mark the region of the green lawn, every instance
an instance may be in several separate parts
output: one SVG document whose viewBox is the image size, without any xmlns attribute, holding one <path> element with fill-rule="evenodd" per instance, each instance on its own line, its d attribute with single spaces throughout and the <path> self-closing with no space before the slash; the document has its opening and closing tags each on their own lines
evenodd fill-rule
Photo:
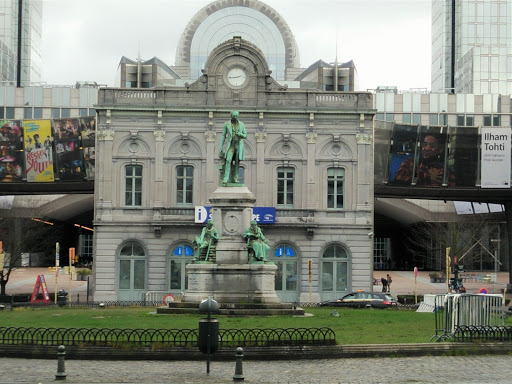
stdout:
<svg viewBox="0 0 512 384">
<path fill-rule="evenodd" d="M 233 317 L 217 316 L 221 329 L 262 328 L 312 328 L 329 327 L 335 331 L 338 344 L 374 344 L 397 343 L 426 343 L 435 332 L 434 315 L 430 313 L 417 313 L 413 311 L 338 308 L 339 317 L 331 316 L 332 308 L 307 308 L 305 312 L 314 316 L 302 317 L 279 316 L 257 317 Z M 64 308 L 16 309 L 0 313 L 0 326 L 60 328 L 159 328 L 194 329 L 198 327 L 198 320 L 204 315 L 182 315 L 156 314 L 154 308 L 97 308 L 93 309 L 83 308 Z"/>
<path fill-rule="evenodd" d="M 338 344 L 377 344 L 400 343 L 426 343 L 435 333 L 435 321 L 433 313 L 418 313 L 412 310 L 364 309 L 337 308 L 340 317 L 331 316 L 332 308 L 306 308 L 306 313 L 312 315 L 303 317 L 278 316 L 234 317 L 216 316 L 219 320 L 220 329 L 265 328 L 314 328 L 329 327 L 335 331 Z M 0 313 L 0 326 L 59 328 L 148 328 L 197 329 L 199 319 L 204 315 L 184 315 L 156 314 L 155 308 L 68 308 L 40 308 L 36 309 L 20 308 Z M 505 325 L 512 325 L 512 316 L 505 321 Z"/>
</svg>

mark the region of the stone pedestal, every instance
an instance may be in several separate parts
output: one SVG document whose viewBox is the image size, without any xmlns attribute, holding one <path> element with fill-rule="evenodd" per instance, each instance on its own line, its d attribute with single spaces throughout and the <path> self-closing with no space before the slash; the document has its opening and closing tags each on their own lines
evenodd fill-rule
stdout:
<svg viewBox="0 0 512 384">
<path fill-rule="evenodd" d="M 221 186 L 210 196 L 212 218 L 219 235 L 219 239 L 216 246 L 216 264 L 203 263 L 187 265 L 188 281 L 188 288 L 182 300 L 186 302 L 200 302 L 209 296 L 221 303 L 281 303 L 274 290 L 276 266 L 271 263 L 248 263 L 248 251 L 243 234 L 250 225 L 255 198 L 246 186 Z"/>
</svg>

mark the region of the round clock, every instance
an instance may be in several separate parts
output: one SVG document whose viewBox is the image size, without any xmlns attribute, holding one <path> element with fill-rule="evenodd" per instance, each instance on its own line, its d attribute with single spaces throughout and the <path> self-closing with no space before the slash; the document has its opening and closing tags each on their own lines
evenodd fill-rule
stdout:
<svg viewBox="0 0 512 384">
<path fill-rule="evenodd" d="M 246 73 L 242 68 L 236 67 L 231 69 L 230 69 L 227 74 L 227 79 L 229 83 L 233 86 L 240 86 L 244 84 L 247 78 L 247 74 Z"/>
</svg>

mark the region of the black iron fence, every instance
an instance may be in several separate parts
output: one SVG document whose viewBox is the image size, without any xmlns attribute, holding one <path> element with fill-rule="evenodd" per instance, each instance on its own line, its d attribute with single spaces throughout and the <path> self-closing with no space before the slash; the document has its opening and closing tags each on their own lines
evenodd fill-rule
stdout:
<svg viewBox="0 0 512 384">
<path fill-rule="evenodd" d="M 474 326 L 469 325 L 465 326 L 456 326 L 455 331 L 453 337 L 454 341 L 462 342 L 485 341 L 497 341 L 508 342 L 512 341 L 512 326 Z"/>
<path fill-rule="evenodd" d="M 198 330 L 194 329 L 124 329 L 90 328 L 35 328 L 13 327 L 0 327 L 0 344 L 18 345 L 77 346 L 105 346 L 116 347 L 133 346 L 137 347 L 158 346 L 163 348 L 178 347 L 197 347 Z M 327 345 L 337 343 L 334 331 L 329 328 L 279 328 L 275 329 L 227 329 L 219 331 L 219 346 L 266 346 L 289 345 Z"/>
</svg>

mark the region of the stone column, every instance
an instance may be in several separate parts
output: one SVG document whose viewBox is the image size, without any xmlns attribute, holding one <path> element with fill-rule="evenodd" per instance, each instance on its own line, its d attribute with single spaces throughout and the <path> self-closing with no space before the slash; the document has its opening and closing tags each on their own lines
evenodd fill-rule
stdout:
<svg viewBox="0 0 512 384">
<path fill-rule="evenodd" d="M 259 131 L 255 133 L 256 139 L 256 157 L 257 161 L 256 172 L 256 194 L 259 198 L 258 204 L 263 204 L 268 200 L 268 196 L 266 196 L 261 192 L 265 192 L 265 163 L 264 165 L 265 157 L 265 144 L 267 136 L 267 132 Z"/>
<path fill-rule="evenodd" d="M 318 208 L 318 202 L 316 190 L 316 183 L 317 171 L 315 165 L 315 155 L 317 138 L 317 134 L 313 132 L 309 132 L 306 134 L 307 146 L 307 163 L 306 186 L 307 191 L 306 196 L 306 208 L 311 209 Z"/>
<path fill-rule="evenodd" d="M 163 194 L 165 189 L 163 183 L 164 183 L 163 170 L 163 150 L 166 132 L 161 129 L 157 129 L 159 130 L 154 131 L 156 153 L 155 154 L 155 175 L 154 186 L 150 189 L 153 189 L 154 197 L 153 195 L 154 203 L 154 207 L 159 208 L 163 207 Z"/>
<path fill-rule="evenodd" d="M 112 177 L 114 171 L 112 165 L 112 151 L 114 135 L 114 130 L 110 128 L 109 119 L 108 117 L 107 124 L 107 128 L 99 130 L 97 133 L 99 149 L 96 151 L 97 155 L 96 162 L 98 171 L 97 180 L 95 190 L 99 191 L 99 193 L 95 200 L 98 211 L 96 219 L 103 221 L 112 221 L 112 192 L 114 189 Z"/>
</svg>

